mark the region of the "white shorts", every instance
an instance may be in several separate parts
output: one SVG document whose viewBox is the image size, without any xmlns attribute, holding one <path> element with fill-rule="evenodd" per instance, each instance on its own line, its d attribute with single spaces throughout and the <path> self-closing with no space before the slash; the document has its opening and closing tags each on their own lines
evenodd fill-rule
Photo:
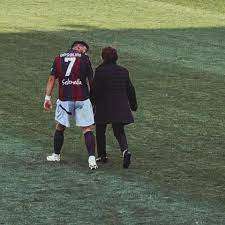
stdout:
<svg viewBox="0 0 225 225">
<path fill-rule="evenodd" d="M 56 104 L 55 119 L 58 122 L 63 125 L 67 127 L 70 127 L 70 118 L 73 117 L 76 123 L 76 126 L 82 127 L 86 127 L 94 124 L 94 116 L 93 112 L 92 105 L 89 99 L 82 101 L 62 101 L 58 99 Z"/>
</svg>

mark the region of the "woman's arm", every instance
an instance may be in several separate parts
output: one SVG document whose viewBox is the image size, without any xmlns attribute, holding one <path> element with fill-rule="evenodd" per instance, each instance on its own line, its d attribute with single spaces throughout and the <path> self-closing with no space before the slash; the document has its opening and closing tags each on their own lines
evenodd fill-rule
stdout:
<svg viewBox="0 0 225 225">
<path fill-rule="evenodd" d="M 99 70 L 95 70 L 94 78 L 93 79 L 91 91 L 90 95 L 90 99 L 92 103 L 92 105 L 95 105 L 96 104 L 96 100 L 98 97 L 101 87 L 100 81 L 99 77 L 100 75 L 98 71 Z"/>
<path fill-rule="evenodd" d="M 135 89 L 131 81 L 130 82 L 130 78 L 128 76 L 127 89 L 127 94 L 131 110 L 133 111 L 137 111 L 138 106 L 137 102 Z"/>
</svg>

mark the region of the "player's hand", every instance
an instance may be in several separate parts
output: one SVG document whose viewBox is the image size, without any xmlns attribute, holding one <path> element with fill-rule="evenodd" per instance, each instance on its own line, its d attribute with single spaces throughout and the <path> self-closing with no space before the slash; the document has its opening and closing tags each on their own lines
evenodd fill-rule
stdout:
<svg viewBox="0 0 225 225">
<path fill-rule="evenodd" d="M 52 109 L 52 104 L 51 100 L 45 100 L 44 105 L 44 106 L 45 111 L 49 111 L 48 112 Z"/>
</svg>

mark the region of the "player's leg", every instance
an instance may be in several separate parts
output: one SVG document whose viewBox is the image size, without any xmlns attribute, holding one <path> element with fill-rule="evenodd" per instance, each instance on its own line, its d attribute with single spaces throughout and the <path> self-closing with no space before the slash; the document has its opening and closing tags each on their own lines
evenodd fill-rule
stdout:
<svg viewBox="0 0 225 225">
<path fill-rule="evenodd" d="M 69 102 L 65 102 L 58 100 L 57 103 L 55 115 L 55 119 L 57 123 L 56 126 L 54 137 L 54 150 L 53 154 L 47 157 L 47 160 L 50 161 L 60 161 L 60 155 L 64 140 L 64 132 L 66 128 L 70 126 L 69 121 L 70 112 L 69 107 Z"/>
<path fill-rule="evenodd" d="M 97 148 L 98 158 L 96 159 L 97 163 L 98 161 L 101 162 L 105 163 L 108 160 L 106 150 L 106 135 L 105 135 L 107 124 L 96 124 L 96 134 Z"/>
<path fill-rule="evenodd" d="M 114 134 L 119 144 L 123 157 L 123 166 L 124 168 L 128 168 L 130 164 L 131 154 L 128 150 L 128 145 L 126 136 L 124 128 L 124 125 L 121 123 L 113 123 L 112 126 Z"/>
<path fill-rule="evenodd" d="M 89 156 L 95 156 L 95 137 L 93 133 L 93 127 L 91 126 L 87 126 L 89 127 L 81 127 L 84 137 L 87 150 Z"/>
<path fill-rule="evenodd" d="M 82 131 L 83 132 L 86 146 L 89 157 L 88 159 L 89 167 L 92 169 L 96 169 L 97 167 L 95 156 L 95 137 L 93 133 L 94 123 L 94 116 L 92 107 L 91 103 L 89 99 L 88 99 L 84 101 L 76 101 L 75 108 L 75 115 L 76 125 L 80 127 L 81 127 Z"/>
<path fill-rule="evenodd" d="M 56 128 L 54 136 L 54 150 L 53 154 L 47 157 L 47 160 L 50 161 L 60 161 L 60 155 L 64 140 L 64 132 L 66 127 L 63 125 L 59 123 L 57 123 L 56 126 Z"/>
<path fill-rule="evenodd" d="M 93 133 L 93 126 L 90 126 L 86 127 L 81 127 L 82 131 L 83 132 L 86 146 L 89 158 L 88 157 L 88 161 L 90 169 L 96 169 L 97 167 L 97 165 L 95 157 L 95 137 Z"/>
<path fill-rule="evenodd" d="M 56 126 L 56 128 L 54 136 L 54 152 L 55 154 L 59 154 L 61 153 L 62 145 L 63 147 L 64 137 L 64 132 L 66 128 L 64 125 L 58 123 Z"/>
</svg>

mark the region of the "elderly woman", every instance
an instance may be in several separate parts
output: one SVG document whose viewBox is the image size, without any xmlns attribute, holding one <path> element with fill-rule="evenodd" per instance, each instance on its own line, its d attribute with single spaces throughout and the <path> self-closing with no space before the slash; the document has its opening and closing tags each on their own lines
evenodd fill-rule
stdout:
<svg viewBox="0 0 225 225">
<path fill-rule="evenodd" d="M 123 156 L 123 167 L 128 168 L 130 164 L 131 154 L 128 147 L 127 140 L 123 126 L 134 122 L 133 116 L 131 110 L 136 112 L 137 108 L 137 103 L 136 99 L 135 90 L 131 82 L 129 77 L 129 73 L 127 69 L 116 64 L 118 57 L 116 49 L 111 47 L 107 47 L 102 50 L 102 55 L 103 63 L 96 68 L 94 80 L 93 85 L 93 102 L 95 106 L 95 112 L 96 134 L 97 143 L 98 161 L 105 162 L 107 161 L 106 146 L 106 137 L 105 135 L 107 124 L 112 124 L 113 131 L 114 135 L 118 142 Z"/>
</svg>

